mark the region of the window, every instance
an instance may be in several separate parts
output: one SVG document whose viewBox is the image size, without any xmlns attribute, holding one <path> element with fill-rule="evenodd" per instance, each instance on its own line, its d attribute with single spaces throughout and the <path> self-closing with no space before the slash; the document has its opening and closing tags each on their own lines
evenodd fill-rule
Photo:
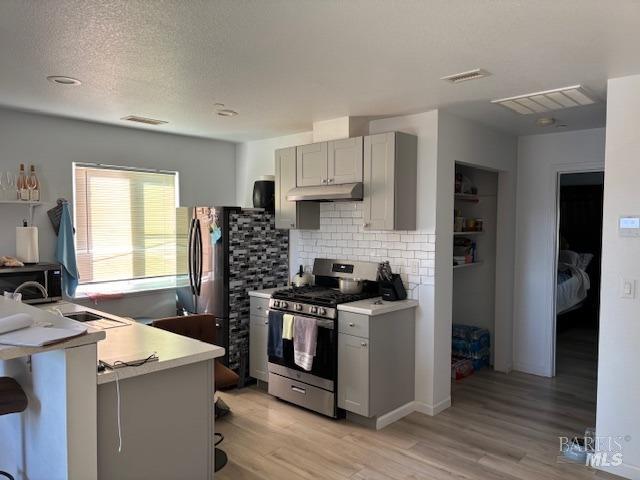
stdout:
<svg viewBox="0 0 640 480">
<path fill-rule="evenodd" d="M 178 172 L 150 171 L 121 167 L 73 163 L 76 254 L 81 284 L 177 275 L 185 270 L 177 265 L 176 230 L 176 208 L 178 201 Z"/>
</svg>

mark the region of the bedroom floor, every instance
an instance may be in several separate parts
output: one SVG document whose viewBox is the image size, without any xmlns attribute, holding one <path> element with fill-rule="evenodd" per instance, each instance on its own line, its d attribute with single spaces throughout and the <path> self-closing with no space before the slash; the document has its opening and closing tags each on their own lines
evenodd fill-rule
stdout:
<svg viewBox="0 0 640 480">
<path fill-rule="evenodd" d="M 221 446 L 229 455 L 230 463 L 216 475 L 216 479 L 354 479 L 511 480 L 620 478 L 577 465 L 558 462 L 558 436 L 577 434 L 595 423 L 595 363 L 588 354 L 595 348 L 587 331 L 559 339 L 559 365 L 557 378 L 545 378 L 516 372 L 506 375 L 486 369 L 453 384 L 453 406 L 434 418 L 415 413 L 381 431 L 375 432 L 344 421 L 334 421 L 274 399 L 259 388 L 252 387 L 221 394 L 233 411 L 230 415 L 216 423 L 216 430 L 227 437 Z"/>
</svg>

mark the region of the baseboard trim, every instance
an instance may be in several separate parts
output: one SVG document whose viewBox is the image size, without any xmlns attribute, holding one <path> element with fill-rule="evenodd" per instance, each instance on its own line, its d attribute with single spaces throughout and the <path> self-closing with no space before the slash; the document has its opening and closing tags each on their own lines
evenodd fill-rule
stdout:
<svg viewBox="0 0 640 480">
<path fill-rule="evenodd" d="M 376 423 L 376 430 L 380 430 L 393 423 L 416 411 L 416 401 L 411 401 L 406 404 L 391 411 L 377 418 Z"/>
<path fill-rule="evenodd" d="M 624 463 L 616 467 L 606 467 L 598 468 L 598 470 L 604 471 L 611 474 L 634 480 L 635 479 L 640 479 L 640 467 Z"/>
<path fill-rule="evenodd" d="M 415 401 L 415 411 L 431 416 L 435 416 L 451 406 L 451 397 L 450 397 L 434 405 L 430 405 L 423 402 Z"/>
</svg>

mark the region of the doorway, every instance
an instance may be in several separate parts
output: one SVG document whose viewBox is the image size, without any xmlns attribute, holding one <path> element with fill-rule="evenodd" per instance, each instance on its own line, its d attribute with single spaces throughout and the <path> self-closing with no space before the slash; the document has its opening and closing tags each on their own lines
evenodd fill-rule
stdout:
<svg viewBox="0 0 640 480">
<path fill-rule="evenodd" d="M 558 209 L 556 262 L 555 345 L 555 375 L 584 388 L 581 394 L 595 401 L 596 392 L 600 298 L 604 171 L 575 173 L 560 173 L 558 183 Z"/>
</svg>

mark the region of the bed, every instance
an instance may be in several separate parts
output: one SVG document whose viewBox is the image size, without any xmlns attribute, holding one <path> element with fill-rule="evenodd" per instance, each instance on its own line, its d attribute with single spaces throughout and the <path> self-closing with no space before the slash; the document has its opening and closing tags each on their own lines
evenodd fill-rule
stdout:
<svg viewBox="0 0 640 480">
<path fill-rule="evenodd" d="M 556 308 L 556 314 L 559 315 L 580 308 L 587 297 L 590 286 L 590 280 L 589 276 L 586 272 L 587 267 L 593 258 L 593 255 L 588 253 L 579 253 L 568 250 L 560 250 L 558 260 Z"/>
</svg>

